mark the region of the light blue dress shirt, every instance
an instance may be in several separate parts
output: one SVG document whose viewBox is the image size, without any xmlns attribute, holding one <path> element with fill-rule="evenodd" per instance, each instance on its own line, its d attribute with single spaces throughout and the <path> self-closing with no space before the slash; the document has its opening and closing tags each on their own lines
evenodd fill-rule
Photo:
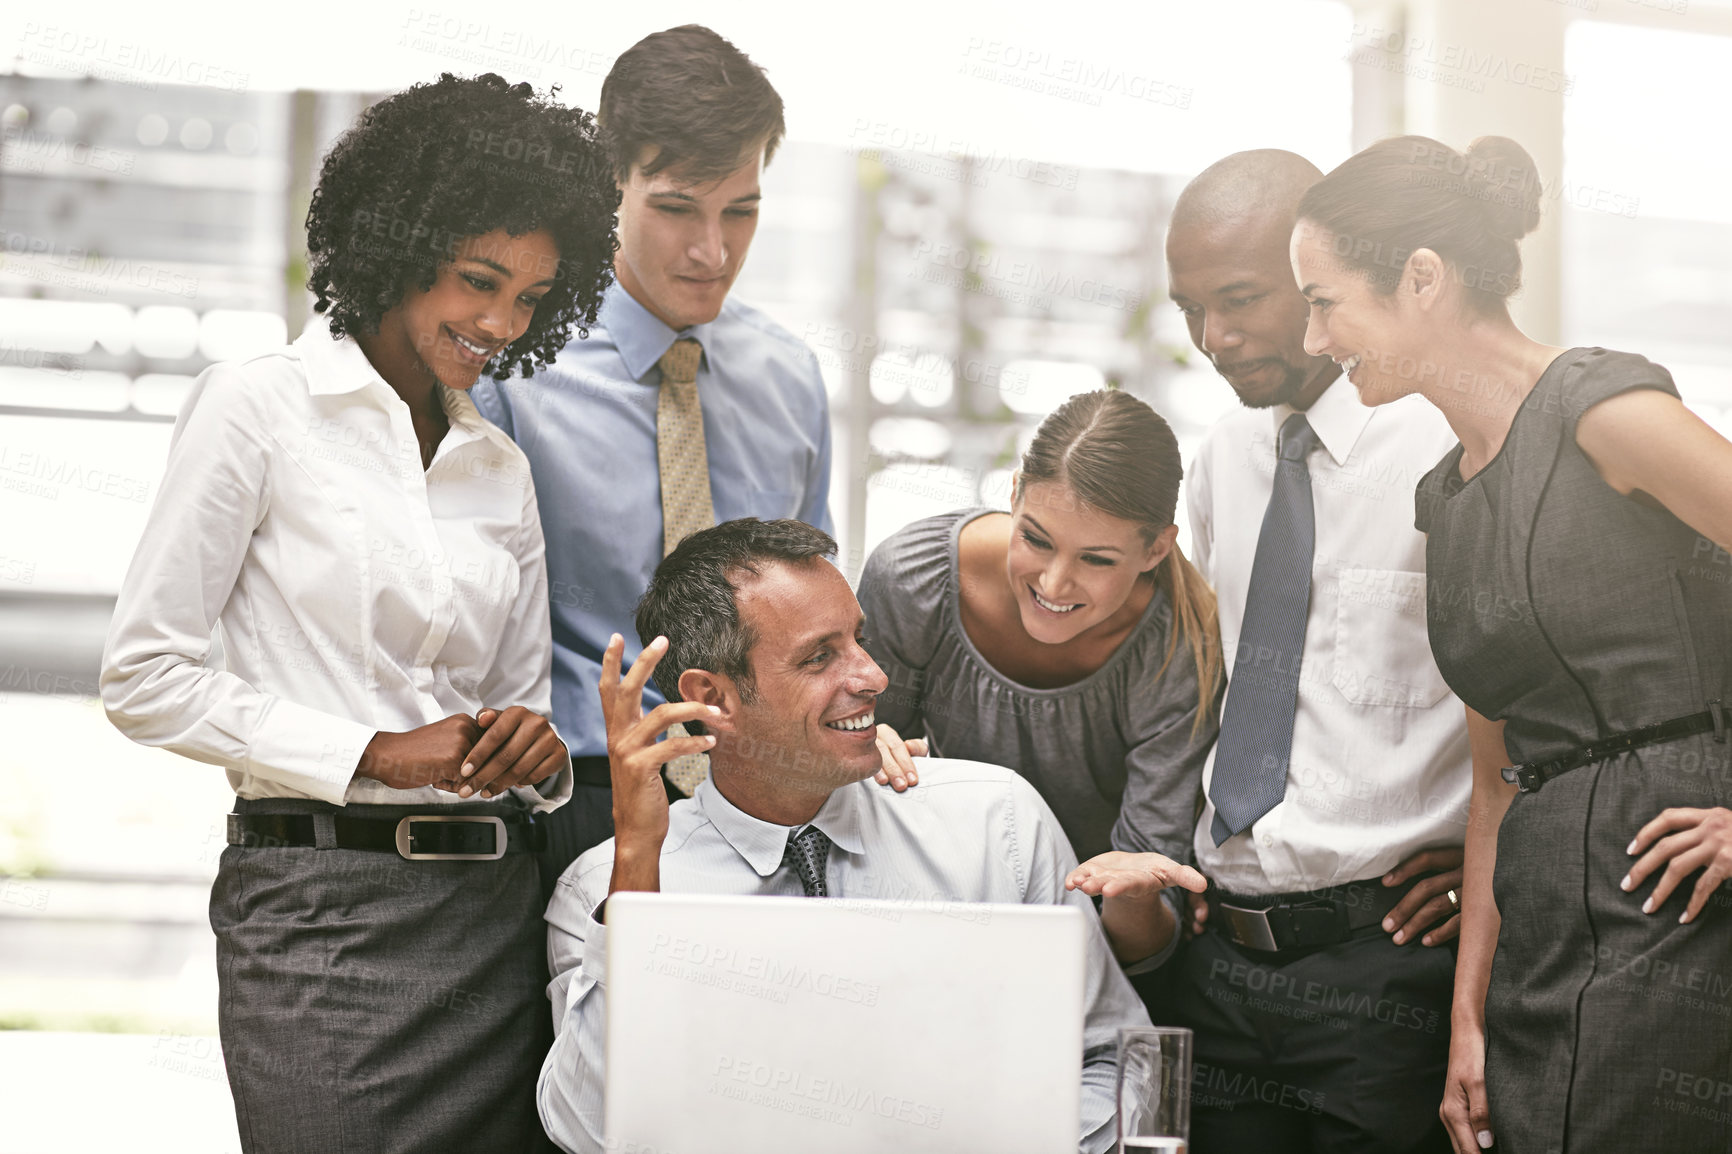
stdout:
<svg viewBox="0 0 1732 1154">
<path fill-rule="evenodd" d="M 1025 779 L 1001 767 L 963 760 L 916 759 L 921 783 L 903 794 L 866 780 L 834 791 L 812 822 L 834 842 L 826 870 L 831 897 L 920 902 L 979 902 L 1069 905 L 1084 911 L 1090 929 L 1086 962 L 1079 1149 L 1092 1154 L 1108 1150 L 1116 1140 L 1115 1109 L 1118 1028 L 1149 1025 L 1145 1009 L 1113 957 L 1089 897 L 1062 885 L 1077 861 L 1051 810 Z M 604 1150 L 606 929 L 591 916 L 608 893 L 615 845 L 611 839 L 583 854 L 561 877 L 548 909 L 550 973 L 556 1040 L 543 1065 L 536 1097 L 544 1126 L 561 1148 L 578 1153 Z M 737 809 L 708 778 L 690 799 L 674 802 L 660 861 L 661 885 L 665 892 L 759 896 L 801 896 L 805 891 L 795 871 L 782 865 L 791 828 L 762 821 Z"/>
<path fill-rule="evenodd" d="M 816 358 L 803 342 L 756 310 L 730 297 L 715 321 L 675 333 L 617 284 L 610 286 L 590 337 L 571 340 L 548 369 L 501 383 L 484 378 L 469 394 L 480 412 L 514 439 L 530 461 L 546 542 L 553 647 L 552 704 L 554 722 L 574 756 L 605 756 L 606 742 L 597 689 L 602 651 L 614 631 L 626 637 L 628 665 L 640 649 L 632 613 L 662 556 L 662 521 L 655 431 L 661 357 L 680 336 L 698 339 L 705 350 L 697 375 L 715 516 L 719 522 L 742 517 L 796 518 L 831 533 L 828 502 L 832 449 L 827 397 Z M 663 701 L 652 682 L 646 689 L 645 709 Z"/>
</svg>

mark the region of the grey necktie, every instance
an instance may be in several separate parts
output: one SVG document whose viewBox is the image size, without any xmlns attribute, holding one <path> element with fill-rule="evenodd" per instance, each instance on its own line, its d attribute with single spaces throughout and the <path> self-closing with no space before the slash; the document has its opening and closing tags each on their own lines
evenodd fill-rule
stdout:
<svg viewBox="0 0 1732 1154">
<path fill-rule="evenodd" d="M 802 882 L 806 897 L 827 897 L 827 857 L 832 843 L 830 838 L 814 825 L 808 825 L 798 834 L 790 834 L 784 853 L 783 864 L 794 869 Z"/>
<path fill-rule="evenodd" d="M 1312 493 L 1306 457 L 1320 442 L 1303 413 L 1293 413 L 1280 428 L 1272 492 L 1262 523 L 1253 562 L 1242 629 L 1222 716 L 1210 792 L 1216 811 L 1211 832 L 1216 845 L 1244 830 L 1282 801 L 1285 792 L 1310 593 L 1315 531 Z"/>
<path fill-rule="evenodd" d="M 671 552 L 686 535 L 715 525 L 700 401 L 695 380 L 703 351 L 700 342 L 692 337 L 676 340 L 657 362 L 661 373 L 657 409 L 657 450 L 664 532 L 664 557 Z M 690 797 L 708 774 L 708 754 L 696 753 L 675 758 L 664 766 L 665 777 L 684 795 Z M 687 736 L 687 728 L 677 723 L 666 731 L 669 738 Z"/>
</svg>

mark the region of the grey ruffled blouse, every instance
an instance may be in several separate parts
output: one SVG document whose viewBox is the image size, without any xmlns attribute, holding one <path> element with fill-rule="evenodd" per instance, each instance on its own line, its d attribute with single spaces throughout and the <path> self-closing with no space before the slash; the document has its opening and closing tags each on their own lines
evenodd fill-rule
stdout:
<svg viewBox="0 0 1732 1154">
<path fill-rule="evenodd" d="M 964 525 L 993 510 L 969 509 L 917 520 L 885 540 L 869 557 L 857 591 L 866 618 L 867 648 L 890 679 L 877 704 L 877 718 L 906 737 L 927 736 L 933 756 L 976 760 L 1010 767 L 1030 781 L 1055 813 L 1081 861 L 1110 849 L 1160 852 L 1178 860 L 1189 861 L 1204 762 L 1217 733 L 1220 689 L 1203 724 L 1192 733 L 1198 706 L 1197 672 L 1188 645 L 1182 640 L 1161 675 L 1174 615 L 1166 595 L 1158 589 L 1135 629 L 1100 669 L 1068 687 L 1037 689 L 1014 682 L 987 663 L 964 631 L 960 618 L 958 540 Z"/>
</svg>

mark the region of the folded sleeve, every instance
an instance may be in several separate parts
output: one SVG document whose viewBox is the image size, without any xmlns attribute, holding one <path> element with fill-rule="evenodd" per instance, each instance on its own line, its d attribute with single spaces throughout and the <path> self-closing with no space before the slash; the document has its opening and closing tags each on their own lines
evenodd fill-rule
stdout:
<svg viewBox="0 0 1732 1154">
<path fill-rule="evenodd" d="M 370 726 L 262 692 L 230 673 L 206 668 L 216 625 L 233 592 L 252 539 L 269 512 L 272 411 L 267 387 L 247 377 L 248 366 L 224 363 L 207 369 L 195 384 L 177 423 L 161 488 L 119 595 L 104 653 L 100 688 L 108 719 L 132 740 L 205 762 L 228 766 L 318 799 L 341 805 L 362 753 L 376 731 Z"/>
<path fill-rule="evenodd" d="M 544 1061 L 537 1085 L 537 1104 L 544 1129 L 561 1149 L 578 1154 L 590 1154 L 604 1149 L 606 927 L 595 919 L 606 893 L 594 894 L 577 880 L 581 872 L 574 868 L 559 880 L 547 911 L 549 972 L 555 1041 Z"/>
<path fill-rule="evenodd" d="M 1028 783 L 1019 781 L 1014 786 L 1019 795 L 1014 810 L 1013 845 L 1025 880 L 1024 904 L 1068 905 L 1081 910 L 1087 923 L 1083 1048 L 1081 1059 L 1081 1108 L 1079 1148 L 1084 1154 L 1105 1154 L 1116 1142 L 1117 1048 L 1119 1030 L 1124 1027 L 1147 1027 L 1150 1023 L 1147 1012 L 1113 955 L 1091 899 L 1079 890 L 1066 891 L 1063 881 L 1078 863 L 1051 810 Z"/>
<path fill-rule="evenodd" d="M 1169 606 L 1167 629 L 1147 647 L 1141 668 L 1136 671 L 1125 706 L 1132 745 L 1126 755 L 1126 777 L 1120 812 L 1111 835 L 1113 848 L 1129 852 L 1157 852 L 1184 863 L 1192 856 L 1192 835 L 1200 809 L 1203 768 L 1218 731 L 1219 708 L 1225 689 L 1221 677 L 1206 705 L 1199 700 L 1198 673 L 1189 642 L 1180 636 L 1167 659 L 1168 638 L 1177 623 Z"/>
</svg>

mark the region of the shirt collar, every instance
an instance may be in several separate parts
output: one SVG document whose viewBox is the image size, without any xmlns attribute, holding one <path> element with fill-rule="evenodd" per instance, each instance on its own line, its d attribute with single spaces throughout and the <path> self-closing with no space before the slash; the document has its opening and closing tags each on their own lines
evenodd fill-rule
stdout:
<svg viewBox="0 0 1732 1154">
<path fill-rule="evenodd" d="M 314 396 L 343 394 L 357 391 L 374 382 L 385 383 L 352 336 L 337 339 L 332 336 L 328 317 L 314 313 L 294 345 L 306 369 L 308 392 Z"/>
<path fill-rule="evenodd" d="M 373 366 L 352 336 L 337 339 L 331 336 L 328 317 L 314 314 L 294 344 L 305 366 L 309 393 L 314 396 L 347 394 L 358 391 L 375 382 L 394 397 L 394 391 Z M 467 391 L 440 387 L 439 392 L 446 413 L 453 427 L 461 434 L 452 447 L 485 438 L 503 448 L 514 444 L 509 437 L 481 415 Z"/>
<path fill-rule="evenodd" d="M 866 803 L 865 791 L 880 788 L 868 780 L 841 787 L 833 791 L 811 823 L 824 832 L 837 847 L 850 854 L 859 855 L 865 850 L 862 835 L 861 807 Z"/>
<path fill-rule="evenodd" d="M 1320 442 L 1338 466 L 1344 466 L 1361 434 L 1371 418 L 1374 411 L 1359 400 L 1357 390 L 1342 373 L 1304 413 Z M 1299 411 L 1284 403 L 1274 407 L 1272 412 L 1274 432 L 1278 438 L 1280 428 L 1291 415 Z"/>
<path fill-rule="evenodd" d="M 676 340 L 685 337 L 697 338 L 704 348 L 704 358 L 714 370 L 711 335 L 715 322 L 707 322 L 676 332 L 652 314 L 616 280 L 606 289 L 597 324 L 609 334 L 632 378 L 641 382 Z"/>
<path fill-rule="evenodd" d="M 716 787 L 707 776 L 694 793 L 693 799 L 731 847 L 762 877 L 768 877 L 782 866 L 789 836 L 801 827 L 783 826 L 758 819 L 737 808 Z M 825 833 L 836 846 L 851 854 L 863 852 L 859 808 L 861 786 L 856 784 L 833 791 L 811 823 Z"/>
</svg>

